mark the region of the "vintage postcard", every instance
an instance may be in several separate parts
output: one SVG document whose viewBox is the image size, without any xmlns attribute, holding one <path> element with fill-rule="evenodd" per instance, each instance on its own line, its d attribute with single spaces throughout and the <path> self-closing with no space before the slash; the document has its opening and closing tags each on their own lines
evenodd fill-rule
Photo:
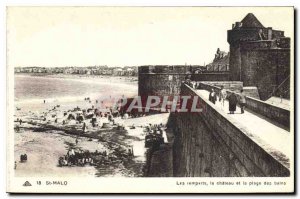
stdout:
<svg viewBox="0 0 300 199">
<path fill-rule="evenodd" d="M 9 6 L 6 11 L 7 71 L 7 192 L 14 193 L 294 193 L 294 167 L 294 11 L 294 7 L 29 7 Z"/>
</svg>

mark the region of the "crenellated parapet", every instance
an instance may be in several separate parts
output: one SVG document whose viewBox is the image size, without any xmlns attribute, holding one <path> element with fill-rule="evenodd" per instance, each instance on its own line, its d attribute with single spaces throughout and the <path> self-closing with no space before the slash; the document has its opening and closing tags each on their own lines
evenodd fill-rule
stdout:
<svg viewBox="0 0 300 199">
<path fill-rule="evenodd" d="M 138 69 L 139 73 L 156 74 L 162 73 L 165 74 L 172 74 L 176 73 L 181 74 L 185 74 L 190 70 L 189 66 L 183 65 L 147 65 L 143 66 L 140 66 Z"/>
</svg>

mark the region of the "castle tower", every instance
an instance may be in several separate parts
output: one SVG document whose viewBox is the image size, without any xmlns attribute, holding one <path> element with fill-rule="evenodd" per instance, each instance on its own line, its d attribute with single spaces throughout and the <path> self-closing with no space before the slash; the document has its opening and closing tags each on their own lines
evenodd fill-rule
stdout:
<svg viewBox="0 0 300 199">
<path fill-rule="evenodd" d="M 273 95 L 280 95 L 289 98 L 289 81 L 286 81 L 290 74 L 290 38 L 285 37 L 283 31 L 274 30 L 270 27 L 264 27 L 258 19 L 250 12 L 243 20 L 232 25 L 232 29 L 228 31 L 228 35 L 227 40 L 230 45 L 230 57 L 229 64 L 231 76 L 231 80 L 242 81 L 245 86 L 257 86 L 261 99 L 265 100 L 266 99 Z M 284 87 L 283 84 L 287 84 Z"/>
</svg>

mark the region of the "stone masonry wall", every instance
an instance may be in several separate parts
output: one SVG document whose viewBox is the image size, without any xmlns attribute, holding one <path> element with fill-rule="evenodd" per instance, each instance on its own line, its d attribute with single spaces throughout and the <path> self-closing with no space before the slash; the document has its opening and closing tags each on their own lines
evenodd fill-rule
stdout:
<svg viewBox="0 0 300 199">
<path fill-rule="evenodd" d="M 262 100 L 266 100 L 272 96 L 270 95 L 282 95 L 286 98 L 289 98 L 289 92 L 284 93 L 284 91 L 289 91 L 289 84 L 287 88 L 282 87 L 282 93 L 280 89 L 276 92 L 272 92 L 289 76 L 290 72 L 289 50 L 285 49 L 268 49 L 266 50 L 246 50 L 241 51 L 242 73 L 242 80 L 245 86 L 255 86 L 258 88 L 259 94 Z"/>
<path fill-rule="evenodd" d="M 191 80 L 194 81 L 229 81 L 230 79 L 230 73 L 228 72 L 209 72 L 211 73 L 206 73 L 192 74 L 191 76 Z"/>
<path fill-rule="evenodd" d="M 139 77 L 139 95 L 155 95 L 159 96 L 170 95 L 175 95 L 180 93 L 180 86 L 186 75 L 174 74 L 140 74 Z"/>
<path fill-rule="evenodd" d="M 146 101 L 148 96 L 169 96 L 172 101 L 172 96 L 179 95 L 180 91 L 180 87 L 182 83 L 187 75 L 188 67 L 184 66 L 163 66 L 159 65 L 157 66 L 140 66 L 138 70 L 139 70 L 138 79 L 138 93 L 142 98 L 143 103 Z"/>
<path fill-rule="evenodd" d="M 207 100 L 201 99 L 201 103 L 205 105 L 205 112 L 201 113 L 171 113 L 170 120 L 175 136 L 173 147 L 173 170 L 174 176 L 182 177 L 184 176 L 199 177 L 212 176 L 210 177 L 233 176 L 290 176 L 288 166 L 277 157 L 259 146 L 258 141 L 255 137 L 248 136 L 248 133 L 234 121 L 227 118 L 220 112 L 213 108 Z M 198 95 L 188 86 L 183 84 L 182 91 L 182 95 Z"/>
</svg>

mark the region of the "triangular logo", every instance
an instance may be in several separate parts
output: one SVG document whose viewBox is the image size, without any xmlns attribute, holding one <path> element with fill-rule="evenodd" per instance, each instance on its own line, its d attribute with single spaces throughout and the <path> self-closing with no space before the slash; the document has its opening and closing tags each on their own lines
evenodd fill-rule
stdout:
<svg viewBox="0 0 300 199">
<path fill-rule="evenodd" d="M 22 185 L 25 186 L 33 186 L 27 181 Z"/>
</svg>

